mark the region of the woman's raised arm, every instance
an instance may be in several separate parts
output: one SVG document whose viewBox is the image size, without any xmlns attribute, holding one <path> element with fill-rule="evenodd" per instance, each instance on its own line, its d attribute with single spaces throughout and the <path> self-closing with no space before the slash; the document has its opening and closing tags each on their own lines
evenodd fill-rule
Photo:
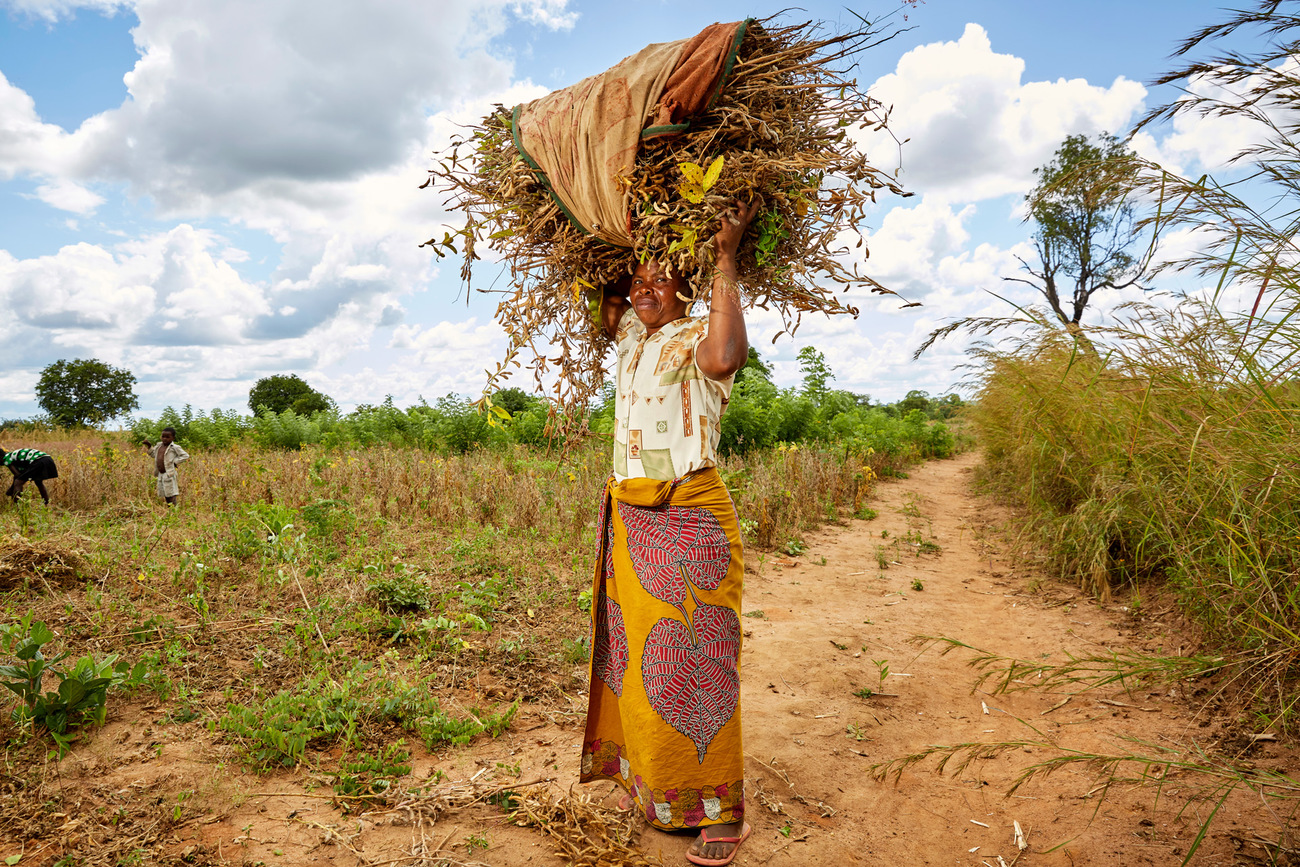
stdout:
<svg viewBox="0 0 1300 867">
<path fill-rule="evenodd" d="M 734 375 L 747 362 L 749 345 L 740 300 L 736 253 L 747 227 L 759 210 L 760 202 L 756 199 L 748 204 L 737 204 L 734 210 L 723 215 L 719 230 L 713 240 L 715 247 L 715 269 L 712 283 L 708 333 L 697 348 L 696 363 L 702 373 L 711 379 L 722 380 Z"/>
<path fill-rule="evenodd" d="M 614 337 L 620 322 L 625 312 L 630 308 L 629 291 L 631 276 L 627 275 L 614 283 L 605 286 L 603 290 L 600 312 L 601 325 L 610 338 Z"/>
</svg>

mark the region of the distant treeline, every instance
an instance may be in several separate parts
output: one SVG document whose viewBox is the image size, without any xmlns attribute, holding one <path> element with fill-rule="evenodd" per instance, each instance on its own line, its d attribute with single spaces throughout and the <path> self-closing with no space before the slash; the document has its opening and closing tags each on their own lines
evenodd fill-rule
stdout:
<svg viewBox="0 0 1300 867">
<path fill-rule="evenodd" d="M 362 405 L 345 414 L 332 407 L 308 413 L 265 410 L 257 414 L 241 414 L 232 410 L 165 409 L 157 419 L 135 418 L 129 426 L 134 441 L 157 440 L 162 427 L 173 427 L 186 448 L 222 448 L 244 439 L 266 448 L 296 449 L 309 445 L 344 448 L 384 445 L 422 448 L 449 454 L 516 444 L 547 446 L 551 405 L 544 399 L 511 387 L 492 396 L 496 412 L 481 412 L 471 401 L 452 395 L 400 409 L 390 398 L 377 405 Z M 740 372 L 722 423 L 721 449 L 724 454 L 742 454 L 784 443 L 833 442 L 863 453 L 871 450 L 912 460 L 952 455 L 957 443 L 947 422 L 966 405 L 955 393 L 936 399 L 920 390 L 893 404 L 872 404 L 868 396 L 825 387 L 833 375 L 816 350 L 806 350 L 799 356 L 806 375 L 800 388 L 778 388 L 757 356 Z M 612 434 L 614 409 L 612 385 L 587 420 L 594 433 Z M 2 422 L 0 429 L 30 430 L 44 425 L 40 419 Z"/>
</svg>

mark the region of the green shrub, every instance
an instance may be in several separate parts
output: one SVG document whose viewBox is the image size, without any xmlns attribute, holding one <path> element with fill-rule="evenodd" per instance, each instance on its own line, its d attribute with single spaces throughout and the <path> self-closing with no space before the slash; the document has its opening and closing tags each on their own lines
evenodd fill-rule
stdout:
<svg viewBox="0 0 1300 867">
<path fill-rule="evenodd" d="M 367 591 L 373 596 L 389 611 L 395 613 L 428 611 L 434 604 L 434 591 L 419 575 L 401 571 L 391 575 L 376 577 L 367 586 Z"/>
<path fill-rule="evenodd" d="M 359 663 L 337 682 L 325 671 L 304 680 L 297 689 L 280 691 L 256 705 L 229 703 L 225 714 L 213 725 L 239 743 L 250 763 L 258 769 L 297 766 L 309 746 L 342 743 L 348 748 L 355 743 L 363 730 L 388 722 L 419 736 L 430 750 L 445 743 L 464 744 L 481 732 L 496 737 L 508 728 L 518 709 L 517 702 L 495 713 L 472 711 L 468 718 L 455 718 L 443 712 L 427 684 L 409 684 L 399 678 L 378 672 L 368 663 Z"/>
<path fill-rule="evenodd" d="M 56 743 L 60 757 L 66 754 L 76 737 L 72 730 L 88 725 L 103 725 L 107 709 L 107 692 L 111 688 L 142 683 L 147 667 L 138 663 L 134 668 L 113 654 L 99 661 L 89 656 L 77 660 L 71 668 L 57 666 L 71 654 L 64 652 L 50 659 L 45 658 L 41 648 L 56 637 L 41 620 L 33 621 L 30 613 L 18 622 L 0 626 L 0 653 L 16 658 L 16 664 L 0 665 L 0 684 L 18 696 L 20 702 L 12 712 L 12 717 L 21 724 L 28 722 L 45 730 Z M 51 674 L 59 680 L 57 690 L 42 692 L 42 680 Z"/>
</svg>

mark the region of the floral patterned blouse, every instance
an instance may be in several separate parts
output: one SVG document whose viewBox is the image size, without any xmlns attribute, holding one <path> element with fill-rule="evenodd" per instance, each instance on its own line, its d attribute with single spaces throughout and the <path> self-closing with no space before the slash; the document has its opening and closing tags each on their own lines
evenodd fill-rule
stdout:
<svg viewBox="0 0 1300 867">
<path fill-rule="evenodd" d="M 672 481 L 699 469 L 715 466 L 722 419 L 735 376 L 720 381 L 708 379 L 695 364 L 696 347 L 707 334 L 707 319 L 687 316 L 665 325 L 651 336 L 631 308 L 621 318 L 615 337 L 617 356 L 617 383 L 613 467 L 618 482 L 633 476 Z"/>
</svg>

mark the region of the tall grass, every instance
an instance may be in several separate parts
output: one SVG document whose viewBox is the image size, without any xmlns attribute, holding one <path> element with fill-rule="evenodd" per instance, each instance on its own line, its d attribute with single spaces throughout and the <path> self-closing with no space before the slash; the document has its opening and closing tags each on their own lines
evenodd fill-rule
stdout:
<svg viewBox="0 0 1300 867">
<path fill-rule="evenodd" d="M 984 481 L 1028 510 L 1034 536 L 1062 574 L 1104 599 L 1115 585 L 1159 579 L 1174 589 L 1185 613 L 1215 646 L 1235 655 L 1267 721 L 1295 728 L 1300 691 L 1300 455 L 1297 451 L 1300 392 L 1275 354 L 1283 334 L 1279 327 L 1254 337 L 1244 324 L 1205 302 L 1185 300 L 1168 310 L 1145 305 L 1130 308 L 1122 326 L 1089 332 L 1099 354 L 1083 351 L 1061 333 L 1048 330 L 1002 351 L 983 349 L 983 386 L 974 420 L 985 450 Z"/>
<path fill-rule="evenodd" d="M 984 365 L 979 425 L 988 454 L 988 481 L 1032 510 L 1035 528 L 1062 572 L 1103 597 L 1114 583 L 1153 577 L 1167 581 L 1210 641 L 1233 653 L 1266 721 L 1295 729 L 1300 695 L 1300 460 L 1297 417 L 1300 406 L 1300 174 L 1300 146 L 1295 119 L 1300 108 L 1300 22 L 1291 3 L 1257 0 L 1188 36 L 1176 51 L 1179 65 L 1157 81 L 1176 85 L 1177 98 L 1151 110 L 1139 127 L 1180 117 L 1230 121 L 1245 144 L 1230 158 L 1234 178 L 1185 178 L 1147 160 L 1130 159 L 1135 195 L 1152 206 L 1141 225 L 1160 237 L 1178 234 L 1183 252 L 1163 257 L 1162 270 L 1198 276 L 1204 291 L 1167 308 L 1130 306 L 1115 327 L 1090 330 L 1079 343 L 1034 326 L 1018 344 L 980 351 Z M 1231 289 L 1242 292 L 1250 309 L 1234 313 L 1223 304 Z M 986 334 L 1003 326 L 984 323 Z"/>
</svg>

